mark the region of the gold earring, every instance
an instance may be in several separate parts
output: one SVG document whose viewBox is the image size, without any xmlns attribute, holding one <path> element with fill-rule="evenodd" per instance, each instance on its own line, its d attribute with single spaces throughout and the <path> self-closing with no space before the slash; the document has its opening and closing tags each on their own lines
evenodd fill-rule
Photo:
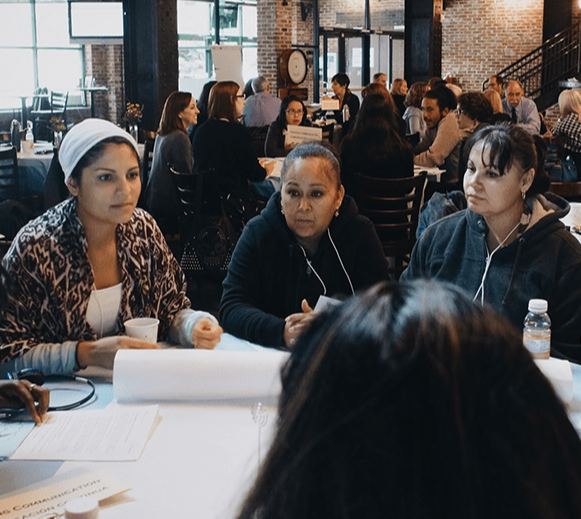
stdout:
<svg viewBox="0 0 581 519">
<path fill-rule="evenodd" d="M 339 215 L 339 209 L 336 209 L 335 213 L 334 214 L 335 217 L 338 217 Z"/>
<path fill-rule="evenodd" d="M 524 191 L 522 191 L 521 194 L 523 200 L 527 199 L 526 198 L 526 192 Z"/>
<path fill-rule="evenodd" d="M 284 215 L 284 210 L 281 205 L 281 214 Z"/>
</svg>

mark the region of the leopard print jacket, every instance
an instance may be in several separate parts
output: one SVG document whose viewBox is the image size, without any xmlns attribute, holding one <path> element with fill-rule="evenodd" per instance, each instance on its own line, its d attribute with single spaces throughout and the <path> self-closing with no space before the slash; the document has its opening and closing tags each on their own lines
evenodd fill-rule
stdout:
<svg viewBox="0 0 581 519">
<path fill-rule="evenodd" d="M 76 210 L 76 198 L 70 198 L 29 223 L 20 230 L 3 261 L 10 285 L 7 308 L 0 322 L 0 362 L 5 362 L 42 343 L 60 343 L 67 341 L 96 340 L 96 334 L 86 321 L 86 314 L 94 279 L 87 253 L 87 240 Z M 182 309 L 189 308 L 190 303 L 185 294 L 186 288 L 184 275 L 168 247 L 160 230 L 151 216 L 140 209 L 136 209 L 130 221 L 117 227 L 118 258 L 121 266 L 123 291 L 116 329 L 123 331 L 123 321 L 135 317 L 155 317 L 160 320 L 159 339 L 164 340 L 174 317 Z"/>
</svg>

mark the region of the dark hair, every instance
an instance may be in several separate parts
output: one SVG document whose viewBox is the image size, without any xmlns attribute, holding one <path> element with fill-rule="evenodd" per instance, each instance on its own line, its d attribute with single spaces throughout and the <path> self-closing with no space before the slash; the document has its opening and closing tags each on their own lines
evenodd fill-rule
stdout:
<svg viewBox="0 0 581 519">
<path fill-rule="evenodd" d="M 432 76 L 428 81 L 428 85 L 430 89 L 435 88 L 438 86 L 446 86 L 446 81 L 441 78 L 442 77 L 436 76 Z"/>
<path fill-rule="evenodd" d="M 238 519 L 279 519 L 421 517 L 455 519 L 576 517 L 581 509 L 581 442 L 561 402 L 522 344 L 522 337 L 511 325 L 490 308 L 474 304 L 459 288 L 430 281 L 418 281 L 410 283 L 381 284 L 318 317 L 299 339 L 282 371 L 282 389 L 276 435 L 255 483 L 239 512 Z"/>
<path fill-rule="evenodd" d="M 374 82 L 378 82 L 381 77 L 382 76 L 386 76 L 387 79 L 387 75 L 385 73 L 381 72 L 375 72 L 372 78 L 373 83 Z"/>
<path fill-rule="evenodd" d="M 453 91 L 446 86 L 437 86 L 427 91 L 424 95 L 424 99 L 436 99 L 440 112 L 447 108 L 451 111 L 455 109 L 457 105 L 457 99 Z"/>
<path fill-rule="evenodd" d="M 495 78 L 497 84 L 502 88 L 502 87 L 504 83 L 504 78 L 501 76 L 497 74 L 495 74 L 491 76 L 490 79 Z"/>
<path fill-rule="evenodd" d="M 410 146 L 399 134 L 397 122 L 394 115 L 392 106 L 387 102 L 383 94 L 371 94 L 364 97 L 361 106 L 351 130 L 344 138 L 341 143 L 341 150 L 350 149 L 354 157 L 365 157 L 365 161 L 379 162 L 386 161 Z"/>
<path fill-rule="evenodd" d="M 386 87 L 381 84 L 377 83 L 370 83 L 361 91 L 361 95 L 362 99 L 370 95 L 377 94 L 382 95 L 390 106 L 393 113 L 400 115 L 395 104 L 394 100 L 392 95 Z"/>
<path fill-rule="evenodd" d="M 169 95 L 164 104 L 159 126 L 157 134 L 162 135 L 167 135 L 177 130 L 187 133 L 187 128 L 183 127 L 183 121 L 179 118 L 179 114 L 188 107 L 192 99 L 192 93 L 176 91 Z"/>
<path fill-rule="evenodd" d="M 246 83 L 243 90 L 243 94 L 245 98 L 248 98 L 255 94 L 252 85 L 253 79 L 255 78 L 250 78 Z"/>
<path fill-rule="evenodd" d="M 496 166 L 501 176 L 516 162 L 524 172 L 534 168 L 535 173 L 533 183 L 527 192 L 527 196 L 532 196 L 546 192 L 550 186 L 550 178 L 544 168 L 544 163 L 547 149 L 542 138 L 535 139 L 530 133 L 518 126 L 508 123 L 504 123 L 485 127 L 477 131 L 467 139 L 463 148 L 462 157 L 463 164 L 467 164 L 472 148 L 477 144 L 482 144 L 482 159 L 485 151 L 489 151 L 489 162 Z"/>
<path fill-rule="evenodd" d="M 341 86 L 347 88 L 349 87 L 350 81 L 349 77 L 344 73 L 337 73 L 332 77 L 331 82 L 335 82 Z"/>
<path fill-rule="evenodd" d="M 421 108 L 421 102 L 425 94 L 429 88 L 427 83 L 423 82 L 416 82 L 411 85 L 408 91 L 404 100 L 404 105 L 407 107 L 413 106 L 414 107 Z"/>
<path fill-rule="evenodd" d="M 296 96 L 292 95 L 288 95 L 282 100 L 277 119 L 278 123 L 282 126 L 283 130 L 287 128 L 286 112 L 291 102 L 299 102 L 303 109 L 303 116 L 300 125 L 303 125 L 307 119 L 307 111 L 304 105 L 303 101 Z"/>
<path fill-rule="evenodd" d="M 210 92 L 212 88 L 218 81 L 212 80 L 206 83 L 205 83 L 203 87 L 200 95 L 198 101 L 198 109 L 202 110 L 202 107 L 205 111 L 207 116 L 208 103 Z"/>
<path fill-rule="evenodd" d="M 210 92 L 208 107 L 208 114 L 209 118 L 217 119 L 224 118 L 231 122 L 236 122 L 237 120 L 235 109 L 236 96 L 240 88 L 236 82 L 232 81 L 218 81 L 212 88 Z"/>
<path fill-rule="evenodd" d="M 79 183 L 81 179 L 81 175 L 83 170 L 91 165 L 102 157 L 108 144 L 123 144 L 130 148 L 139 162 L 139 156 L 132 145 L 125 139 L 119 136 L 112 136 L 101 141 L 88 150 L 78 162 L 69 177 L 77 183 Z"/>
<path fill-rule="evenodd" d="M 480 122 L 490 123 L 493 113 L 493 109 L 491 104 L 484 94 L 480 93 L 463 93 L 458 99 L 458 107 L 471 119 Z"/>
<path fill-rule="evenodd" d="M 340 166 L 339 161 L 332 150 L 320 143 L 308 142 L 300 145 L 291 150 L 284 160 L 281 171 L 281 185 L 283 184 L 288 170 L 296 160 L 303 160 L 311 158 L 321 159 L 327 162 L 328 166 L 326 169 L 331 178 L 336 181 L 338 187 L 341 186 Z"/>
</svg>

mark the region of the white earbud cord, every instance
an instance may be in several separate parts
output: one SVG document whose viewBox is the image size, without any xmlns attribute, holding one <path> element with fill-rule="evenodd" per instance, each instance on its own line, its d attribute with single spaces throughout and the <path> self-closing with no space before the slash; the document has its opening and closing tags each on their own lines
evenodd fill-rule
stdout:
<svg viewBox="0 0 581 519">
<path fill-rule="evenodd" d="M 508 234 L 504 239 L 492 252 L 487 255 L 485 269 L 482 279 L 481 283 L 472 301 L 476 301 L 477 298 L 480 292 L 481 294 L 481 304 L 484 304 L 484 296 L 485 292 L 484 285 L 493 256 L 506 242 L 509 238 L 517 229 L 521 224 L 520 220 L 516 225 Z"/>
</svg>

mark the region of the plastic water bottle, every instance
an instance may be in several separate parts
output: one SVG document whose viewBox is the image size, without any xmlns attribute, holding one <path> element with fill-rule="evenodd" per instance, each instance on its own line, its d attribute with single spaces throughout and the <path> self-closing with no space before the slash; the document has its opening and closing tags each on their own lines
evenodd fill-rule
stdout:
<svg viewBox="0 0 581 519">
<path fill-rule="evenodd" d="M 523 338 L 524 345 L 536 359 L 548 359 L 550 355 L 551 331 L 551 321 L 547 313 L 548 305 L 547 301 L 542 299 L 530 299 L 528 307 L 529 311 L 524 321 Z"/>
<path fill-rule="evenodd" d="M 21 128 L 19 120 L 14 119 L 11 124 L 11 141 L 12 145 L 16 148 L 17 153 L 21 151 L 21 147 L 20 134 Z"/>
<path fill-rule="evenodd" d="M 34 136 L 32 130 L 32 124 L 29 120 L 25 137 L 25 143 L 24 147 L 25 149 L 25 153 L 32 153 L 32 151 L 34 147 Z"/>
<path fill-rule="evenodd" d="M 346 103 L 343 107 L 342 112 L 343 123 L 349 121 L 350 117 L 350 112 L 349 107 Z"/>
</svg>

